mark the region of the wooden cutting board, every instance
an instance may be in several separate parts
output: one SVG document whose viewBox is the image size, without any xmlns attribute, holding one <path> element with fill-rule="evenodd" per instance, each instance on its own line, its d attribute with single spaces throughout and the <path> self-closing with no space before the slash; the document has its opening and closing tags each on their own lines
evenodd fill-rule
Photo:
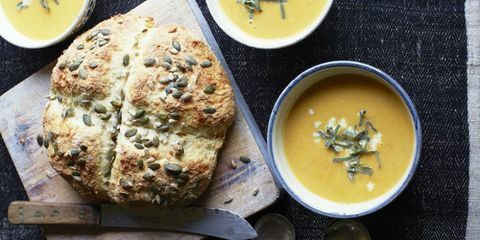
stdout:
<svg viewBox="0 0 480 240">
<path fill-rule="evenodd" d="M 229 132 L 224 146 L 219 156 L 217 166 L 210 186 L 199 200 L 194 203 L 201 206 L 228 209 L 244 217 L 251 215 L 272 204 L 279 196 L 280 190 L 275 184 L 265 162 L 266 152 L 266 144 L 241 94 L 209 28 L 195 0 L 148 0 L 131 11 L 137 14 L 154 17 L 156 24 L 176 23 L 185 26 L 198 36 L 203 37 L 223 64 L 230 79 L 235 92 L 237 107 L 237 113 L 235 121 Z M 36 139 L 37 134 L 42 132 L 41 121 L 48 94 L 50 73 L 54 64 L 50 64 L 25 80 L 0 97 L 0 131 L 16 168 L 30 200 L 35 201 L 80 203 L 89 201 L 81 197 L 49 166 L 45 149 L 38 146 Z M 110 229 L 86 227 L 51 226 L 43 228 L 48 239 L 82 239 L 86 238 L 101 239 L 200 239 L 200 236 L 168 232 L 144 231 L 124 229 Z M 237 160 L 242 155 L 248 156 L 253 160 L 248 165 Z M 230 167 L 232 160 L 236 161 L 238 166 L 235 170 Z M 256 188 L 260 189 L 258 195 L 253 196 L 252 192 Z M 234 198 L 231 203 L 223 203 L 228 198 Z"/>
</svg>

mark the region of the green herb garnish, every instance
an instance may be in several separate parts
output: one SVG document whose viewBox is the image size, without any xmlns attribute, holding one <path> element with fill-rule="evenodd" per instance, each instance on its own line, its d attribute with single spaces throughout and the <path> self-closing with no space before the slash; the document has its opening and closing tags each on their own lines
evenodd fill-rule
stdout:
<svg viewBox="0 0 480 240">
<path fill-rule="evenodd" d="M 21 0 L 21 1 L 17 3 L 16 7 L 20 10 L 27 9 L 29 5 L 32 0 Z M 47 11 L 50 11 L 50 9 L 49 5 L 48 0 L 39 0 L 42 7 L 43 8 Z M 57 5 L 59 5 L 59 0 L 53 0 L 53 2 Z"/>
<path fill-rule="evenodd" d="M 287 2 L 287 0 L 237 0 L 237 3 L 241 4 L 248 9 L 249 13 L 249 21 L 252 22 L 254 17 L 255 12 L 262 12 L 261 5 L 260 7 L 260 2 L 271 2 L 278 3 L 280 7 L 280 15 L 282 19 L 285 19 L 286 17 L 285 5 L 283 4 Z"/>
<path fill-rule="evenodd" d="M 378 150 L 369 150 L 369 144 L 371 139 L 369 134 L 371 129 L 374 133 L 378 132 L 371 122 L 366 120 L 366 111 L 362 109 L 359 113 L 359 124 L 352 127 L 348 127 L 341 131 L 341 127 L 338 123 L 335 127 L 328 126 L 323 130 L 318 130 L 315 135 L 325 141 L 325 147 L 337 153 L 347 151 L 348 155 L 341 157 L 337 157 L 333 159 L 333 163 L 343 163 L 346 168 L 347 175 L 350 181 L 354 181 L 355 175 L 359 173 L 371 176 L 373 172 L 372 168 L 364 165 L 361 161 L 361 157 L 366 155 L 375 154 L 378 166 L 380 168 L 381 164 Z"/>
</svg>

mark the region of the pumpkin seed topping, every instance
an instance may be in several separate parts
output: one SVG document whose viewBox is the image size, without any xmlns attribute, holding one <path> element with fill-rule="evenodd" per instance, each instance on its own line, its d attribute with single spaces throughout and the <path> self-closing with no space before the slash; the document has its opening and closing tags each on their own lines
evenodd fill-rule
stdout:
<svg viewBox="0 0 480 240">
<path fill-rule="evenodd" d="M 37 142 L 39 146 L 43 146 L 43 144 L 44 140 L 42 135 L 40 134 L 38 134 L 36 140 L 37 138 Z"/>
<path fill-rule="evenodd" d="M 215 88 L 211 85 L 206 85 L 204 89 L 204 92 L 207 94 L 213 94 L 215 92 Z"/>
<path fill-rule="evenodd" d="M 121 101 L 117 100 L 113 100 L 109 103 L 112 103 L 110 104 L 116 108 L 121 108 L 123 104 Z"/>
<path fill-rule="evenodd" d="M 143 160 L 137 160 L 136 165 L 138 169 L 143 169 L 144 168 L 144 164 Z"/>
<path fill-rule="evenodd" d="M 109 41 L 108 39 L 99 39 L 97 42 L 98 46 L 101 47 L 107 44 Z"/>
<path fill-rule="evenodd" d="M 182 78 L 182 79 L 177 80 L 174 85 L 174 87 L 178 89 L 179 88 L 183 88 L 187 86 L 188 84 L 188 80 L 186 78 Z"/>
<path fill-rule="evenodd" d="M 74 71 L 78 69 L 81 63 L 79 62 L 75 62 L 71 63 L 68 67 L 68 68 L 70 71 Z"/>
<path fill-rule="evenodd" d="M 257 187 L 255 187 L 252 192 L 253 197 L 254 196 L 257 196 L 259 192 L 259 188 Z"/>
<path fill-rule="evenodd" d="M 185 94 L 181 96 L 180 99 L 181 100 L 185 102 L 187 102 L 191 100 L 192 99 L 192 95 L 188 94 Z"/>
<path fill-rule="evenodd" d="M 176 112 L 171 112 L 169 116 L 171 116 L 169 117 L 175 120 L 181 119 L 179 118 L 181 117 L 180 113 Z"/>
<path fill-rule="evenodd" d="M 148 148 L 153 146 L 153 144 L 151 140 L 145 140 L 143 144 L 144 146 Z"/>
<path fill-rule="evenodd" d="M 202 62 L 201 61 L 200 66 L 204 68 L 208 68 L 212 66 L 212 65 L 211 61 L 207 60 L 206 60 Z"/>
<path fill-rule="evenodd" d="M 76 162 L 77 165 L 82 166 L 86 164 L 86 159 L 84 158 L 79 158 Z"/>
<path fill-rule="evenodd" d="M 113 159 L 114 158 L 116 153 L 114 149 L 115 148 L 110 148 L 106 153 L 105 155 L 107 160 L 109 160 L 109 161 Z"/>
<path fill-rule="evenodd" d="M 144 145 L 143 145 L 139 143 L 134 143 L 134 147 L 140 150 L 143 149 L 144 149 Z"/>
<path fill-rule="evenodd" d="M 148 171 L 141 177 L 146 180 L 150 180 L 153 179 L 154 175 L 154 173 L 152 171 Z"/>
<path fill-rule="evenodd" d="M 80 172 L 76 171 L 72 171 L 71 174 L 73 176 L 80 176 L 81 175 Z"/>
<path fill-rule="evenodd" d="M 138 110 L 136 113 L 135 111 L 134 118 L 137 119 L 143 117 L 145 115 L 145 111 L 142 109 Z"/>
<path fill-rule="evenodd" d="M 214 114 L 216 112 L 216 108 L 210 107 L 208 107 L 204 109 L 203 108 L 203 112 L 207 114 Z"/>
<path fill-rule="evenodd" d="M 65 69 L 66 65 L 64 62 L 62 63 L 60 63 L 58 67 L 61 71 L 62 70 Z"/>
<path fill-rule="evenodd" d="M 107 109 L 102 104 L 98 103 L 94 106 L 94 111 L 97 113 L 101 114 L 102 113 L 106 113 L 107 111 Z"/>
<path fill-rule="evenodd" d="M 163 61 L 167 63 L 172 64 L 172 58 L 168 55 L 164 55 L 162 59 L 163 59 Z"/>
<path fill-rule="evenodd" d="M 243 155 L 241 156 L 240 156 L 239 160 L 242 162 L 247 164 L 251 162 L 251 159 L 248 157 Z"/>
<path fill-rule="evenodd" d="M 107 36 L 111 34 L 111 31 L 108 29 L 101 29 L 100 32 L 102 35 Z"/>
<path fill-rule="evenodd" d="M 91 62 L 89 65 L 89 66 L 91 69 L 95 69 L 98 65 L 98 63 L 96 62 Z"/>
<path fill-rule="evenodd" d="M 125 133 L 125 135 L 124 133 L 125 137 L 129 138 L 135 136 L 137 132 L 137 129 L 133 128 L 132 129 L 128 129 Z"/>
<path fill-rule="evenodd" d="M 172 46 L 173 46 L 175 50 L 180 51 L 181 51 L 181 46 L 179 42 L 175 40 L 172 41 Z"/>
<path fill-rule="evenodd" d="M 191 55 L 187 55 L 185 58 L 186 62 L 191 65 L 197 65 L 198 63 L 196 59 L 192 56 Z"/>
<path fill-rule="evenodd" d="M 76 48 L 78 49 L 76 50 L 80 50 L 84 49 L 84 45 L 82 44 L 78 45 Z"/>
<path fill-rule="evenodd" d="M 106 113 L 108 114 L 100 114 L 100 119 L 105 120 L 109 120 L 111 118 L 112 114 L 110 113 Z"/>
<path fill-rule="evenodd" d="M 123 57 L 122 63 L 125 67 L 129 65 L 130 59 L 129 54 L 125 54 Z"/>
<path fill-rule="evenodd" d="M 144 117 L 142 118 L 133 120 L 132 123 L 133 125 L 138 126 L 148 124 L 150 119 L 148 118 L 150 117 Z"/>
<path fill-rule="evenodd" d="M 183 92 L 182 91 L 175 88 L 173 89 L 172 90 L 172 95 L 173 97 L 178 99 L 182 97 L 181 96 L 183 95 Z"/>
<path fill-rule="evenodd" d="M 86 114 L 84 114 L 82 118 L 85 125 L 88 126 L 92 126 L 92 121 L 90 115 Z"/>
<path fill-rule="evenodd" d="M 154 136 L 152 139 L 152 143 L 154 147 L 158 147 L 160 142 L 159 143 L 159 139 L 158 136 Z"/>
<path fill-rule="evenodd" d="M 81 150 L 74 148 L 70 150 L 70 156 L 73 158 L 77 158 L 79 156 L 80 152 L 80 151 Z"/>
<path fill-rule="evenodd" d="M 80 68 L 79 73 L 79 77 L 82 79 L 87 79 L 88 75 L 88 73 L 86 69 L 82 68 Z"/>
<path fill-rule="evenodd" d="M 164 166 L 165 173 L 166 172 L 168 174 L 176 175 L 181 173 L 182 171 L 182 167 L 180 165 L 172 163 L 169 163 Z"/>
<path fill-rule="evenodd" d="M 154 66 L 156 62 L 154 58 L 146 58 L 144 61 L 144 66 L 146 67 L 150 67 Z"/>
<path fill-rule="evenodd" d="M 160 168 L 160 164 L 158 163 L 151 163 L 148 165 L 148 169 L 149 168 L 152 170 L 158 170 Z"/>
<path fill-rule="evenodd" d="M 120 185 L 124 188 L 132 188 L 133 186 L 133 185 L 132 181 L 124 178 L 121 178 L 119 181 Z"/>
<path fill-rule="evenodd" d="M 93 38 L 97 36 L 100 31 L 98 30 L 94 30 L 96 31 L 93 31 L 87 36 L 86 41 L 91 41 Z"/>
<path fill-rule="evenodd" d="M 44 140 L 43 143 L 44 147 L 48 149 L 49 145 L 49 141 L 48 140 Z"/>
</svg>

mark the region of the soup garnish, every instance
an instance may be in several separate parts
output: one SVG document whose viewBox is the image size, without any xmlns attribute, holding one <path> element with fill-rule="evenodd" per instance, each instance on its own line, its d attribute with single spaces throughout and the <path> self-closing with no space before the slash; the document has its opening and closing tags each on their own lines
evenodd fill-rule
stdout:
<svg viewBox="0 0 480 240">
<path fill-rule="evenodd" d="M 287 18 L 286 17 L 285 7 L 284 3 L 288 1 L 286 0 L 236 0 L 238 1 L 236 2 L 241 4 L 248 9 L 249 15 L 249 21 L 253 21 L 254 16 L 255 12 L 259 12 L 259 13 L 263 11 L 261 7 L 260 2 L 264 1 L 265 2 L 269 2 L 278 3 L 279 5 L 281 17 L 283 19 Z"/>
<path fill-rule="evenodd" d="M 358 112 L 359 122 L 353 126 L 343 126 L 340 124 L 333 118 L 329 121 L 329 123 L 324 130 L 319 129 L 314 132 L 314 137 L 322 139 L 325 143 L 325 147 L 337 153 L 344 152 L 348 155 L 341 157 L 336 157 L 333 159 L 333 163 L 343 163 L 346 168 L 347 175 L 350 181 L 354 181 L 355 175 L 358 174 L 363 174 L 371 176 L 373 172 L 372 168 L 368 167 L 361 161 L 361 157 L 366 155 L 375 154 L 379 169 L 381 166 L 379 153 L 376 147 L 381 138 L 381 134 L 373 125 L 371 121 L 366 120 L 366 110 L 362 110 Z M 372 137 L 377 140 L 375 142 L 371 142 Z M 375 135 L 370 134 L 372 130 Z"/>
</svg>

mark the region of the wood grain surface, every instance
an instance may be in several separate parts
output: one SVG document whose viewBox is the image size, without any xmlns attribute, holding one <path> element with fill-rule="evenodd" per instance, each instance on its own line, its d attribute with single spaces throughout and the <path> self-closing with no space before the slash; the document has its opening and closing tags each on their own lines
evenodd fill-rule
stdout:
<svg viewBox="0 0 480 240">
<path fill-rule="evenodd" d="M 231 210 L 244 217 L 251 215 L 272 204 L 279 196 L 280 191 L 274 182 L 265 162 L 265 143 L 240 93 L 211 33 L 202 16 L 199 18 L 195 1 L 187 0 L 148 0 L 131 11 L 137 14 L 154 17 L 156 24 L 176 23 L 185 26 L 196 35 L 205 39 L 223 63 L 230 77 L 235 92 L 238 109 L 235 122 L 229 130 L 225 144 L 219 155 L 218 162 L 212 181 L 208 189 L 194 205 Z M 36 139 L 37 134 L 42 132 L 41 120 L 47 99 L 51 70 L 54 64 L 50 64 L 28 78 L 0 97 L 0 131 L 30 200 L 35 201 L 74 203 L 86 203 L 90 201 L 79 196 L 73 188 L 49 166 L 45 149 L 38 146 Z M 146 231 L 126 229 L 83 227 L 44 227 L 48 239 L 198 239 L 202 236 L 166 232 Z M 244 164 L 237 159 L 242 155 L 250 156 L 252 163 Z M 253 196 L 252 192 L 256 188 L 260 189 L 258 195 Z M 232 160 L 238 165 L 236 169 L 231 168 Z M 234 199 L 229 203 L 224 203 L 229 198 Z"/>
</svg>

